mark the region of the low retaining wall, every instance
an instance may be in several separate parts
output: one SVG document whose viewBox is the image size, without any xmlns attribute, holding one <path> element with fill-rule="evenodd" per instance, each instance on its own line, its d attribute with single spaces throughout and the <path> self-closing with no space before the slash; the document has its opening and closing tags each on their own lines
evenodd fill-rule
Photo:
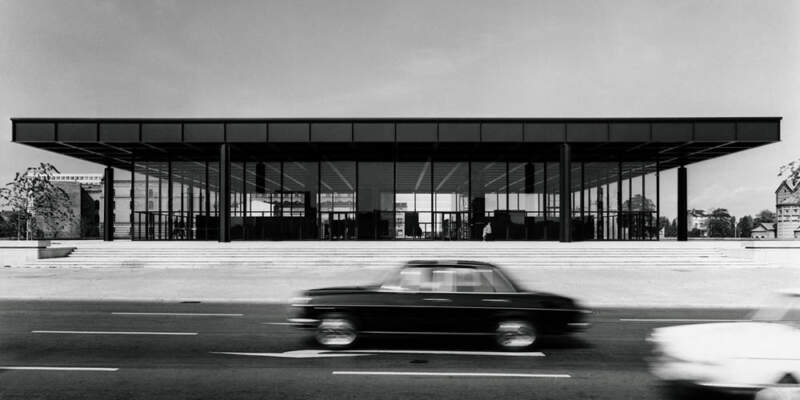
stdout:
<svg viewBox="0 0 800 400">
<path fill-rule="evenodd" d="M 4 240 L 0 240 L 0 267 L 11 266 L 18 266 L 38 259 L 64 257 L 68 256 L 76 247 L 49 247 L 51 243 L 49 240 L 34 240 L 30 241 Z"/>
</svg>

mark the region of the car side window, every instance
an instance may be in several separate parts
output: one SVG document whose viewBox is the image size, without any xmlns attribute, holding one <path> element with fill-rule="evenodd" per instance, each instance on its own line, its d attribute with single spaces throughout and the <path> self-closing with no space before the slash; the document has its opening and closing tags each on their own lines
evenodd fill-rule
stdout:
<svg viewBox="0 0 800 400">
<path fill-rule="evenodd" d="M 478 271 L 481 277 L 492 287 L 492 291 L 502 293 L 508 293 L 515 292 L 515 290 L 508 280 L 499 272 L 495 270 L 489 269 L 482 269 Z"/>
<path fill-rule="evenodd" d="M 427 280 L 425 270 L 424 268 L 416 267 L 401 268 L 396 274 L 381 285 L 381 288 L 385 290 L 400 291 L 419 291 L 424 282 L 422 281 Z"/>
<path fill-rule="evenodd" d="M 453 292 L 455 287 L 455 271 L 451 268 L 425 268 L 430 273 L 426 276 L 427 280 L 423 279 L 420 287 L 420 291 L 441 292 Z"/>
<path fill-rule="evenodd" d="M 495 292 L 494 288 L 487 279 L 474 268 L 458 268 L 456 271 L 456 291 L 468 293 L 471 292 Z"/>
</svg>

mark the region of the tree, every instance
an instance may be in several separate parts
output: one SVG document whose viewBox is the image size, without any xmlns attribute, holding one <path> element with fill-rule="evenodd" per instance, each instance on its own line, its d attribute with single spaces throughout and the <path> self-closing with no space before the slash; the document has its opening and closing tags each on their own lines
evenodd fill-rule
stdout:
<svg viewBox="0 0 800 400">
<path fill-rule="evenodd" d="M 753 222 L 755 226 L 761 223 L 774 223 L 776 219 L 775 213 L 768 209 L 764 209 L 757 214 Z"/>
<path fill-rule="evenodd" d="M 656 207 L 653 201 L 645 197 L 644 198 L 641 194 L 637 194 L 629 200 L 624 200 L 622 209 L 626 211 L 655 211 Z"/>
<path fill-rule="evenodd" d="M 677 237 L 677 219 L 673 219 L 665 230 L 665 236 L 668 237 Z"/>
<path fill-rule="evenodd" d="M 669 230 L 670 222 L 668 218 L 664 216 L 660 216 L 659 219 L 658 228 L 659 232 L 662 228 L 664 231 L 664 236 L 668 236 L 667 234 Z"/>
<path fill-rule="evenodd" d="M 59 171 L 49 163 L 42 163 L 37 167 L 29 167 L 22 173 L 17 173 L 13 181 L 0 190 L 0 201 L 16 215 L 17 228 L 16 233 L 17 239 L 21 239 L 24 235 L 27 240 L 44 237 L 46 231 L 53 232 L 55 236 L 61 228 L 74 219 L 74 214 L 69 207 L 69 195 L 51 182 L 53 174 Z"/>
<path fill-rule="evenodd" d="M 17 214 L 9 211 L 2 211 L 0 214 L 0 238 L 11 238 L 16 237 L 17 233 Z"/>
<path fill-rule="evenodd" d="M 733 226 L 734 228 L 733 220 L 733 216 L 732 218 L 726 208 L 717 208 L 712 211 L 708 221 L 708 237 L 734 237 Z"/>
<path fill-rule="evenodd" d="M 740 218 L 736 226 L 736 230 L 739 237 L 750 237 L 752 230 L 754 226 L 754 221 L 752 216 L 748 215 Z"/>
<path fill-rule="evenodd" d="M 800 158 L 784 165 L 779 168 L 778 177 L 788 181 L 793 185 L 796 185 L 800 179 Z"/>
</svg>

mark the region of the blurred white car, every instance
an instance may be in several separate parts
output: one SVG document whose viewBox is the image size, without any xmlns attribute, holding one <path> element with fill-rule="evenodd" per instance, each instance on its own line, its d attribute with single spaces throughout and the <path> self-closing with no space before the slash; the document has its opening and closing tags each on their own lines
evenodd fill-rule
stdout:
<svg viewBox="0 0 800 400">
<path fill-rule="evenodd" d="M 669 383 L 724 392 L 754 392 L 768 387 L 787 388 L 800 387 L 800 290 L 781 291 L 772 305 L 761 309 L 742 322 L 706 323 L 656 328 L 648 339 L 653 345 L 653 356 L 650 361 L 651 371 L 657 377 Z"/>
</svg>

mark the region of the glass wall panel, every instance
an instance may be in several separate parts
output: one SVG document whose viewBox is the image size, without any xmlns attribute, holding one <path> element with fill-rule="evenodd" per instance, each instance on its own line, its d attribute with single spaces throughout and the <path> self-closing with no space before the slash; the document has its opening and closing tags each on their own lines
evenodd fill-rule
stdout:
<svg viewBox="0 0 800 400">
<path fill-rule="evenodd" d="M 584 183 L 584 204 L 583 217 L 584 225 L 581 240 L 616 240 L 619 236 L 620 232 L 617 202 L 618 190 L 627 185 L 627 181 L 622 185 L 618 185 L 618 163 L 585 163 L 583 167 Z M 573 210 L 578 210 L 579 205 L 573 204 Z"/>
<path fill-rule="evenodd" d="M 201 199 L 205 196 L 206 164 L 202 162 L 188 161 L 186 162 L 172 162 L 172 211 L 168 223 L 170 231 L 169 235 L 172 240 L 191 240 L 199 238 L 198 230 L 202 227 L 198 224 L 201 214 Z"/>
<path fill-rule="evenodd" d="M 627 240 L 657 240 L 657 228 L 656 205 L 654 199 L 646 195 L 646 182 L 645 177 L 648 172 L 645 164 L 641 162 L 627 162 L 622 164 L 624 181 L 622 186 L 623 200 L 619 221 L 622 229 L 620 239 Z"/>
<path fill-rule="evenodd" d="M 149 177 L 146 163 L 143 162 L 135 164 L 135 169 L 134 202 L 133 219 L 132 236 L 132 240 L 144 240 L 147 232 L 145 224 L 140 222 L 148 210 L 148 203 L 150 200 L 148 196 Z"/>
<path fill-rule="evenodd" d="M 469 239 L 470 235 L 469 212 L 469 162 L 434 162 L 433 187 L 435 194 L 434 203 L 433 228 L 434 238 L 439 239 L 452 240 Z"/>
<path fill-rule="evenodd" d="M 231 191 L 231 198 L 230 202 L 231 212 L 231 230 L 230 234 L 231 240 L 241 240 L 245 239 L 244 229 L 246 209 L 246 183 L 245 179 L 246 167 L 246 163 L 242 162 L 231 162 L 231 177 L 230 181 Z"/>
<path fill-rule="evenodd" d="M 524 162 L 526 163 L 513 162 L 509 164 L 509 184 L 508 237 L 512 240 L 530 240 L 541 239 L 542 233 L 537 233 L 537 224 L 543 223 L 541 209 L 541 198 L 544 190 L 541 178 L 543 167 L 543 163 Z M 537 192 L 537 171 L 539 175 Z M 539 232 L 542 227 L 538 227 Z"/>
<path fill-rule="evenodd" d="M 544 171 L 545 201 L 544 218 L 545 224 L 543 232 L 543 240 L 557 240 L 559 236 L 560 200 L 560 164 L 557 162 L 550 162 L 548 163 L 543 163 Z"/>
<path fill-rule="evenodd" d="M 282 235 L 279 220 L 281 216 L 281 162 L 252 161 L 247 163 L 246 186 L 246 198 L 245 205 L 246 213 L 244 235 L 247 240 L 254 240 L 281 239 Z"/>
<path fill-rule="evenodd" d="M 210 161 L 205 163 L 206 169 L 206 176 L 203 200 L 203 209 L 204 213 L 196 219 L 196 225 L 198 228 L 198 233 L 197 238 L 203 240 L 217 240 L 219 236 L 219 180 L 220 178 L 219 173 L 220 165 L 218 161 Z"/>
<path fill-rule="evenodd" d="M 147 163 L 150 176 L 148 184 L 148 211 L 144 221 L 147 233 L 145 239 L 154 240 L 168 239 L 168 231 L 167 194 L 168 188 L 167 184 L 168 180 L 168 162 L 153 162 Z"/>
<path fill-rule="evenodd" d="M 651 229 L 655 232 L 650 234 L 650 239 L 660 240 L 663 233 L 661 230 L 666 226 L 663 222 L 659 223 L 661 219 L 658 192 L 658 181 L 656 171 L 656 162 L 652 163 L 646 163 L 645 168 L 647 173 L 644 178 L 644 189 L 645 197 L 651 200 L 655 208 L 655 212 L 654 216 L 655 220 L 655 226 Z"/>
<path fill-rule="evenodd" d="M 135 231 L 134 227 L 131 223 L 133 218 L 135 218 L 134 212 L 136 204 L 133 197 L 131 175 L 130 171 L 116 169 L 114 177 L 114 228 L 113 235 L 115 239 L 130 239 L 135 236 Z M 93 238 L 97 238 L 100 232 L 99 220 L 102 219 L 98 214 L 98 223 L 96 227 L 91 227 L 94 223 L 93 217 L 89 220 L 82 218 L 79 229 L 71 229 L 65 236 L 72 238 L 87 238 L 86 233 L 97 233 Z M 94 204 L 86 209 L 81 211 L 82 217 L 84 212 L 94 212 Z M 97 197 L 98 202 L 102 201 L 104 195 L 101 187 Z M 143 179 L 143 176 L 136 176 L 135 179 Z M 81 200 L 76 200 L 76 204 L 81 203 Z M 81 185 L 83 189 L 86 189 L 85 185 Z M 98 210 L 102 208 L 98 203 Z"/>
<path fill-rule="evenodd" d="M 504 161 L 498 162 L 473 162 L 471 169 L 471 210 L 473 223 L 470 238 L 478 240 L 483 238 L 483 233 L 489 223 L 491 232 L 486 239 L 506 239 L 505 218 L 508 204 L 507 189 L 508 178 L 506 169 L 508 164 Z"/>
<path fill-rule="evenodd" d="M 431 162 L 398 162 L 396 174 L 396 212 L 395 221 L 397 228 L 397 237 L 409 239 L 432 238 L 432 213 Z"/>
<path fill-rule="evenodd" d="M 571 188 L 569 193 L 571 201 L 571 218 L 572 234 L 573 240 L 579 241 L 584 240 L 592 235 L 591 228 L 593 226 L 589 218 L 586 213 L 587 206 L 584 194 L 585 179 L 582 162 L 572 162 L 571 169 Z"/>
<path fill-rule="evenodd" d="M 547 176 L 546 163 L 538 162 L 534 162 L 531 166 L 533 178 L 533 188 L 535 203 L 533 206 L 533 212 L 528 212 L 528 216 L 533 218 L 533 223 L 528 225 L 528 235 L 529 239 L 538 240 L 545 240 L 547 233 L 549 220 L 546 213 L 548 196 L 546 189 L 547 188 L 546 181 Z"/>
<path fill-rule="evenodd" d="M 319 166 L 318 162 L 303 162 L 289 161 L 283 163 L 283 189 L 281 193 L 281 212 L 282 238 L 294 240 L 318 238 L 319 231 L 318 224 L 317 202 L 319 182 L 318 178 Z"/>
<path fill-rule="evenodd" d="M 358 239 L 390 239 L 395 237 L 394 198 L 394 162 L 359 162 L 358 167 Z"/>
<path fill-rule="evenodd" d="M 357 237 L 355 217 L 356 213 L 356 162 L 340 162 L 322 161 L 320 167 L 321 172 L 320 179 L 320 198 L 319 202 L 320 214 L 320 239 L 353 239 Z"/>
</svg>

